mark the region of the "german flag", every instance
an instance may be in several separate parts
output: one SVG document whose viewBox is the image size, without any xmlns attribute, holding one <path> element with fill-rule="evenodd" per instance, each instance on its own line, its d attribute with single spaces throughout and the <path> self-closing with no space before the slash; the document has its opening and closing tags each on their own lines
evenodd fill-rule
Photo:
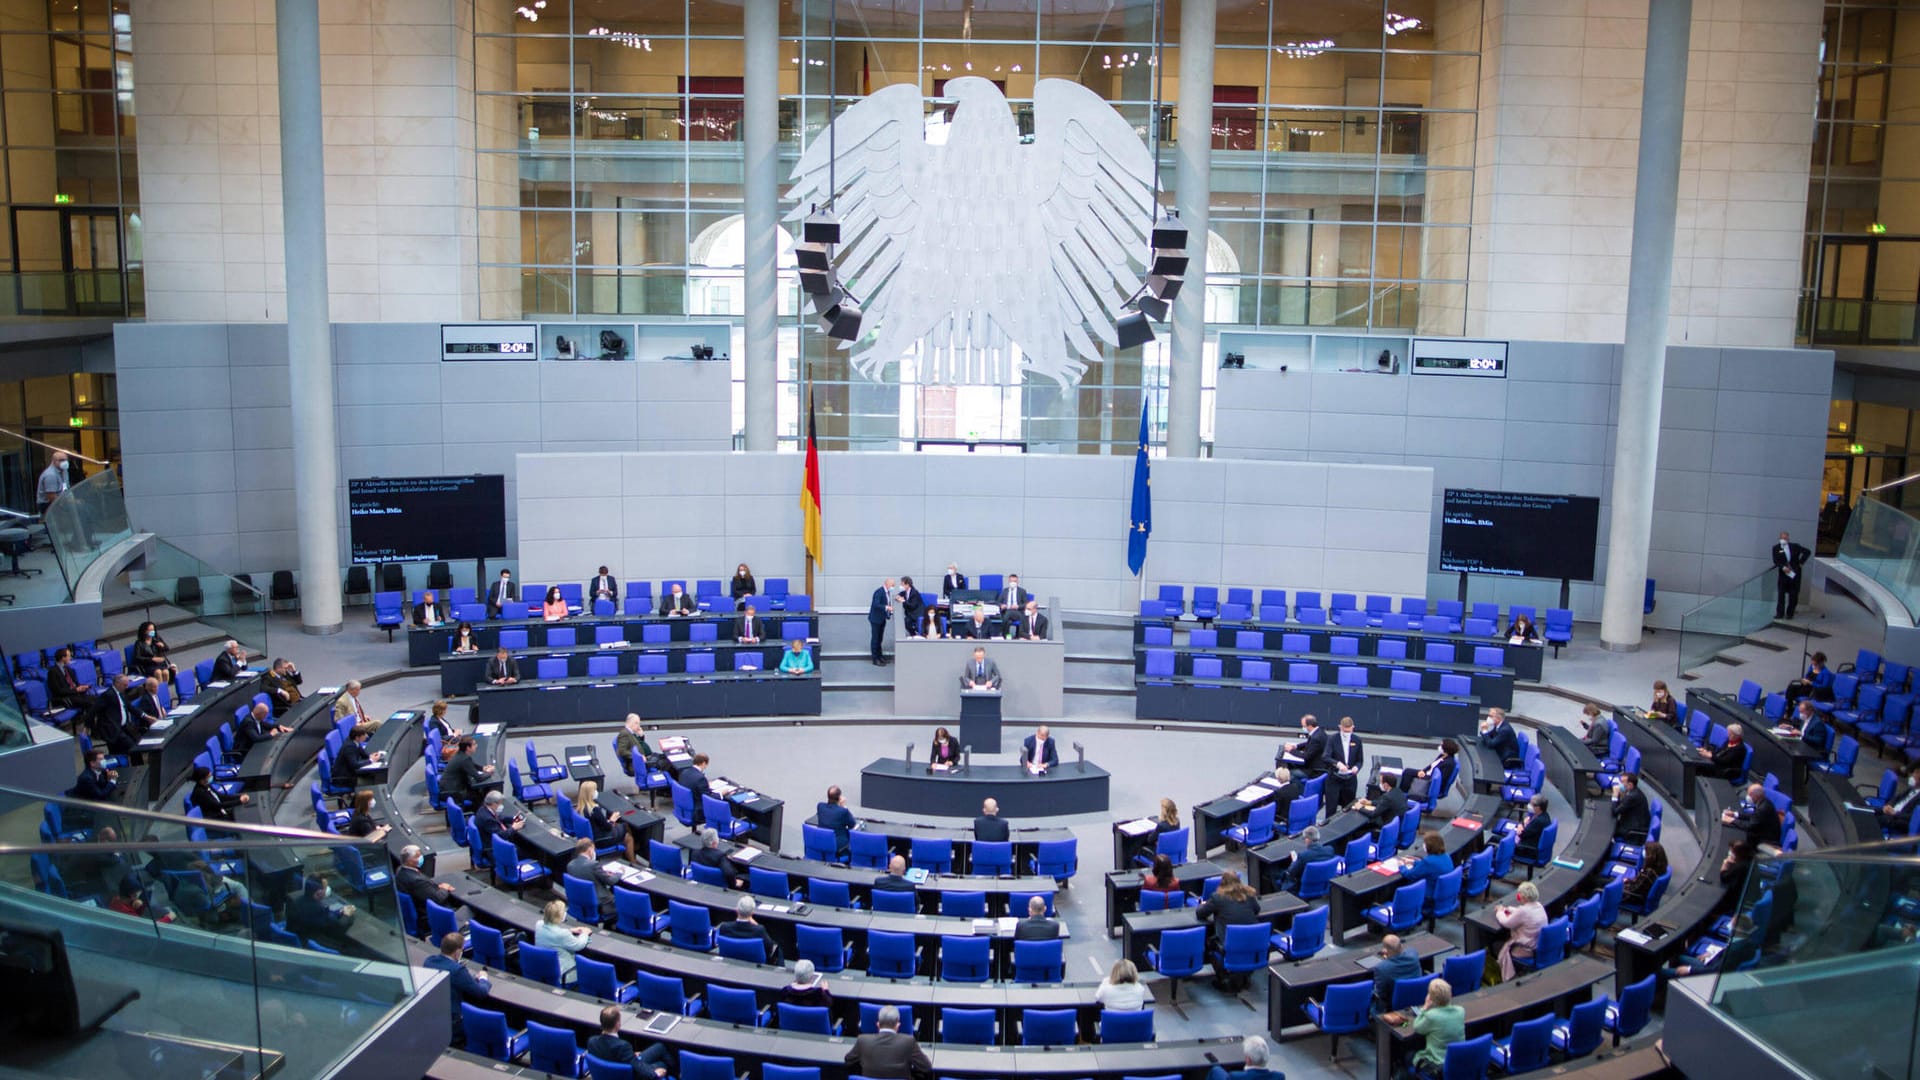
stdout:
<svg viewBox="0 0 1920 1080">
<path fill-rule="evenodd" d="M 803 540 L 806 551 L 816 565 L 825 565 L 822 556 L 820 471 L 816 436 L 813 395 L 809 389 L 805 453 L 805 470 L 800 501 L 804 516 Z"/>
</svg>

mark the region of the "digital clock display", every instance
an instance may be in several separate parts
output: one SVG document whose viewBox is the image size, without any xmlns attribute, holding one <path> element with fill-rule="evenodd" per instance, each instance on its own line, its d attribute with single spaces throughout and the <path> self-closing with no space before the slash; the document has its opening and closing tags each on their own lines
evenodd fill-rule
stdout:
<svg viewBox="0 0 1920 1080">
<path fill-rule="evenodd" d="M 1508 344 L 1504 342 L 1457 339 L 1415 339 L 1412 346 L 1411 371 L 1417 375 L 1443 375 L 1501 378 L 1506 376 Z"/>
<path fill-rule="evenodd" d="M 475 361 L 505 359 L 538 359 L 537 327 L 533 324 L 495 323 L 476 324 L 443 324 L 442 329 L 443 361 Z"/>
</svg>

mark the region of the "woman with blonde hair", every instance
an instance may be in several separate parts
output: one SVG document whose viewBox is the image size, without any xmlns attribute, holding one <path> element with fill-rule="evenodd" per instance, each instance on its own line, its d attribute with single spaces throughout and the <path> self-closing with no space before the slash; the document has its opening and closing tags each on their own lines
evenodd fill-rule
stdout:
<svg viewBox="0 0 1920 1080">
<path fill-rule="evenodd" d="M 1537 886 L 1530 881 L 1521 883 L 1514 895 L 1514 904 L 1500 906 L 1495 913 L 1497 921 L 1509 931 L 1508 941 L 1501 948 L 1498 959 L 1502 977 L 1509 980 L 1515 977 L 1514 958 L 1531 959 L 1534 955 L 1540 933 L 1549 920 L 1546 912 L 1540 901 Z"/>
<path fill-rule="evenodd" d="M 1180 816 L 1178 806 L 1171 798 L 1163 797 L 1159 804 L 1159 814 L 1156 820 L 1156 832 L 1166 832 L 1180 829 Z"/>
<path fill-rule="evenodd" d="M 577 788 L 574 799 L 574 813 L 588 822 L 594 837 L 607 836 L 624 848 L 629 864 L 637 861 L 636 838 L 623 819 L 598 804 L 599 785 L 596 781 L 585 780 Z"/>
<path fill-rule="evenodd" d="M 1153 1000 L 1150 990 L 1140 982 L 1136 965 L 1128 959 L 1122 958 L 1114 963 L 1109 972 L 1096 989 L 1096 1002 L 1105 1008 L 1124 1011 L 1133 1011 L 1151 1006 Z"/>
<path fill-rule="evenodd" d="M 543 909 L 541 921 L 536 927 L 534 945 L 556 949 L 559 954 L 562 982 L 569 980 L 575 969 L 574 954 L 585 948 L 590 938 L 590 931 L 585 926 L 567 927 L 567 903 L 556 899 L 547 903 Z"/>
</svg>

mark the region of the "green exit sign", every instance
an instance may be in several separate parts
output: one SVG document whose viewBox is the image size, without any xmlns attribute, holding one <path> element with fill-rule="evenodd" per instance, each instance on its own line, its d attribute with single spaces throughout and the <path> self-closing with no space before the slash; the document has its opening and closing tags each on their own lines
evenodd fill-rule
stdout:
<svg viewBox="0 0 1920 1080">
<path fill-rule="evenodd" d="M 70 428 L 81 428 L 85 426 L 85 421 L 83 417 L 70 417 L 68 421 Z"/>
<path fill-rule="evenodd" d="M 73 201 L 73 195 L 64 193 L 55 193 L 53 202 L 57 205 L 70 205 Z"/>
<path fill-rule="evenodd" d="M 1855 443 L 1849 445 L 1849 452 L 1853 455 L 1861 455 L 1865 453 L 1865 448 L 1863 444 Z"/>
</svg>

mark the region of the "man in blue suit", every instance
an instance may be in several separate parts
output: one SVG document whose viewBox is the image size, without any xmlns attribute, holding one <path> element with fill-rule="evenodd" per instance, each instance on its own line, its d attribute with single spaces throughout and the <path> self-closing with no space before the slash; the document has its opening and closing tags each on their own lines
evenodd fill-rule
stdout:
<svg viewBox="0 0 1920 1080">
<path fill-rule="evenodd" d="M 844 860 L 850 858 L 850 832 L 856 825 L 856 819 L 843 804 L 843 791 L 837 784 L 827 790 L 827 800 L 817 806 L 816 819 L 818 826 L 832 831 L 835 839 L 835 859 Z"/>
<path fill-rule="evenodd" d="M 1027 737 L 1023 742 L 1021 764 L 1036 774 L 1042 774 L 1059 764 L 1055 741 L 1051 739 L 1048 727 L 1043 724 L 1038 727 L 1035 734 Z"/>
<path fill-rule="evenodd" d="M 1285 1080 L 1284 1073 L 1268 1069 L 1269 1049 L 1267 1042 L 1262 1036 L 1247 1036 L 1242 1043 L 1243 1068 L 1230 1073 L 1224 1066 L 1216 1065 L 1207 1074 L 1206 1080 Z"/>
<path fill-rule="evenodd" d="M 886 627 L 892 612 L 891 600 L 894 580 L 886 577 L 881 586 L 873 592 L 868 615 L 871 631 L 871 662 L 877 666 L 885 666 L 890 662 L 883 653 L 883 641 Z"/>
<path fill-rule="evenodd" d="M 1395 981 L 1418 978 L 1425 974 L 1418 957 L 1405 951 L 1403 942 L 1397 935 L 1389 934 L 1382 939 L 1379 955 L 1382 959 L 1373 972 L 1373 991 L 1371 1001 L 1371 1011 L 1374 1017 L 1391 1010 Z"/>
<path fill-rule="evenodd" d="M 490 998 L 491 985 L 484 971 L 477 974 L 466 966 L 461 959 L 464 945 L 462 935 L 457 932 L 451 932 L 442 937 L 440 953 L 426 960 L 424 966 L 449 973 L 450 977 L 453 1032 L 456 1039 L 462 1038 L 460 1005 L 466 1003 L 481 1006 Z"/>
<path fill-rule="evenodd" d="M 1494 751 L 1508 768 L 1520 765 L 1522 756 L 1516 732 L 1507 722 L 1504 710 L 1498 707 L 1489 709 L 1487 725 L 1480 735 L 1481 743 Z"/>
</svg>

